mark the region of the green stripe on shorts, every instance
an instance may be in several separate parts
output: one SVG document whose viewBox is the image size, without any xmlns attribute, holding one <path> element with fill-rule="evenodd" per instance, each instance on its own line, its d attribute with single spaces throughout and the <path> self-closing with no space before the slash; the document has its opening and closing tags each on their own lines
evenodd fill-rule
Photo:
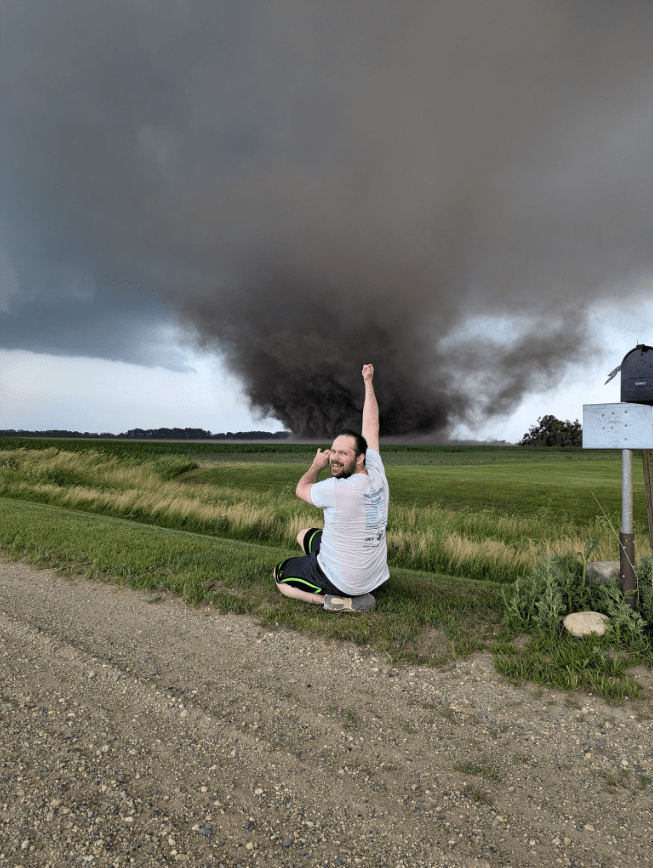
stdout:
<svg viewBox="0 0 653 868">
<path fill-rule="evenodd" d="M 323 589 L 313 584 L 302 578 L 298 577 L 294 577 L 290 576 L 280 580 L 278 584 L 286 583 L 291 581 L 300 582 L 306 585 L 311 589 L 308 593 L 324 593 Z"/>
</svg>

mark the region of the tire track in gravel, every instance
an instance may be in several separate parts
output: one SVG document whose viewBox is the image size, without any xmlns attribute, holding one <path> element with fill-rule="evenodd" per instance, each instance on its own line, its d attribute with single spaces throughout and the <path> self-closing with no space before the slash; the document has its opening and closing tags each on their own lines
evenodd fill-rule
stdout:
<svg viewBox="0 0 653 868">
<path fill-rule="evenodd" d="M 151 605 L 145 593 L 83 580 L 68 580 L 18 564 L 0 560 L 0 723 L 0 866 L 196 864 L 246 868 L 261 865 L 466 866 L 632 865 L 649 861 L 651 786 L 636 786 L 653 774 L 650 726 L 639 708 L 610 709 L 594 697 L 582 697 L 583 708 L 569 708 L 563 695 L 546 690 L 538 697 L 503 682 L 486 655 L 444 672 L 421 668 L 400 671 L 350 645 L 333 645 L 285 630 L 264 632 L 252 619 L 190 609 L 170 598 Z"/>
</svg>

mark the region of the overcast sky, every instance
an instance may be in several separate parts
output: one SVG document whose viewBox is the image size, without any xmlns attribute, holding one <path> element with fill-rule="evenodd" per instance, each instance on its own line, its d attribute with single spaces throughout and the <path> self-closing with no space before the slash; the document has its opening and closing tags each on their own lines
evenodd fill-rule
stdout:
<svg viewBox="0 0 653 868">
<path fill-rule="evenodd" d="M 291 427 L 303 434 L 330 430 L 359 413 L 360 365 L 373 361 L 388 433 L 518 440 L 539 415 L 581 418 L 583 403 L 619 401 L 619 378 L 604 387 L 606 376 L 638 342 L 652 344 L 653 202 L 653 3 L 598 0 L 450 0 L 237 0 L 4 0 L 0 22 L 3 90 L 0 264 L 0 428 L 64 429 L 118 433 L 134 427 L 201 427 L 214 432 Z"/>
</svg>

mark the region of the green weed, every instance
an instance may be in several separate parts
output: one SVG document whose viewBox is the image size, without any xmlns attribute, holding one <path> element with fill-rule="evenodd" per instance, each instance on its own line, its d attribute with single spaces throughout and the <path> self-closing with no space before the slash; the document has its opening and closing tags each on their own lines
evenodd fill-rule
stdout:
<svg viewBox="0 0 653 868">
<path fill-rule="evenodd" d="M 604 789 L 611 794 L 615 794 L 618 786 L 624 789 L 628 789 L 629 779 L 629 772 L 625 769 L 620 770 L 618 775 L 603 771 L 591 772 L 593 776 L 602 778 L 604 782 Z"/>
<path fill-rule="evenodd" d="M 468 763 L 469 764 L 454 764 L 454 769 L 465 774 L 480 776 L 488 780 L 499 781 L 501 780 L 496 771 L 488 765 Z"/>
<path fill-rule="evenodd" d="M 515 754 L 513 757 L 513 761 L 518 763 L 529 764 L 531 763 L 531 758 L 525 755 Z"/>
<path fill-rule="evenodd" d="M 488 794 L 478 788 L 471 787 L 470 785 L 466 785 L 463 790 L 463 794 L 470 798 L 475 802 L 484 804 L 490 806 L 494 804 L 493 798 Z"/>
</svg>

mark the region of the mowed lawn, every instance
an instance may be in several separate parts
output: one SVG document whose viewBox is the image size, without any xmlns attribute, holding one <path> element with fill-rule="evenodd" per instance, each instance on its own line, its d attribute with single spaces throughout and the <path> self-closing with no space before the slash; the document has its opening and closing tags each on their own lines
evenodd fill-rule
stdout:
<svg viewBox="0 0 653 868">
<path fill-rule="evenodd" d="M 621 508 L 621 454 L 593 459 L 585 453 L 578 456 L 564 456 L 529 462 L 521 460 L 489 464 L 424 465 L 386 465 L 392 504 L 422 506 L 439 505 L 450 509 L 479 511 L 486 509 L 529 515 L 545 508 L 557 513 L 568 515 L 573 521 L 583 524 L 604 510 L 612 520 L 619 520 Z M 274 491 L 294 497 L 295 485 L 308 466 L 304 463 L 257 463 L 219 465 L 190 473 L 186 478 L 189 483 L 214 483 L 256 491 Z M 647 523 L 641 460 L 637 454 L 634 464 L 634 515 L 636 521 Z"/>
</svg>

